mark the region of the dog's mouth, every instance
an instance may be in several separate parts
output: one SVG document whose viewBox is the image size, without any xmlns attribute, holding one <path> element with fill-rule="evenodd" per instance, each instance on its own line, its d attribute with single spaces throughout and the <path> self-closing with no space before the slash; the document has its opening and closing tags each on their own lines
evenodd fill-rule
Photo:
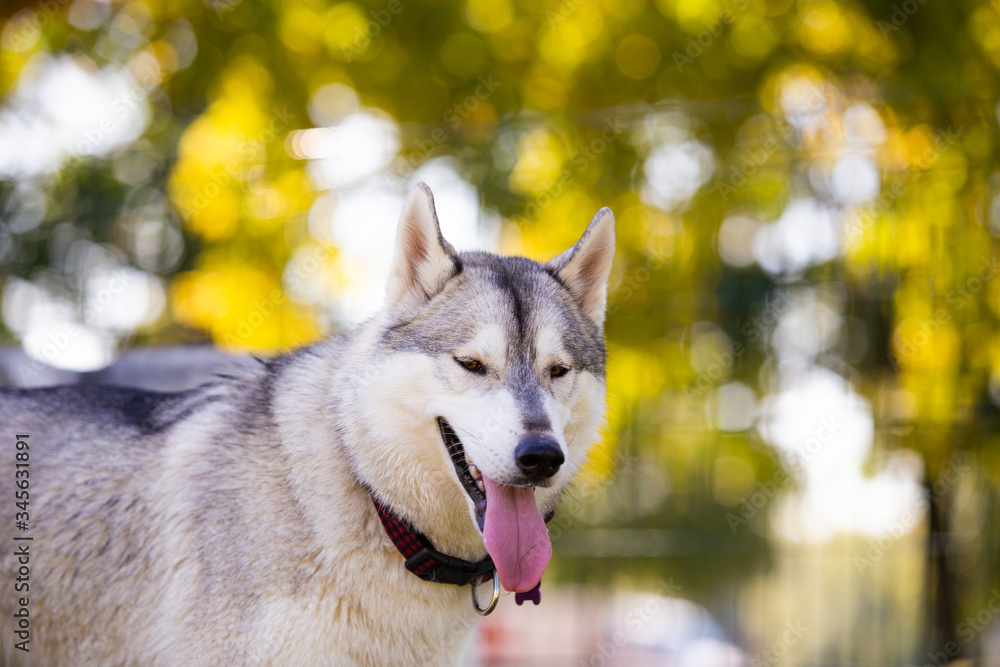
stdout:
<svg viewBox="0 0 1000 667">
<path fill-rule="evenodd" d="M 486 548 L 496 567 L 501 583 L 508 591 L 527 592 L 538 584 L 551 556 L 552 549 L 544 518 L 536 503 L 534 487 L 504 484 L 482 473 L 467 457 L 464 447 L 451 426 L 444 418 L 437 418 L 442 437 L 459 479 L 474 504 L 476 518 Z"/>
<path fill-rule="evenodd" d="M 452 428 L 444 418 L 437 418 L 442 437 L 460 482 L 474 504 L 476 518 L 480 531 L 484 530 L 487 502 L 484 481 L 481 473 L 476 466 L 467 459 L 464 447 Z"/>
</svg>

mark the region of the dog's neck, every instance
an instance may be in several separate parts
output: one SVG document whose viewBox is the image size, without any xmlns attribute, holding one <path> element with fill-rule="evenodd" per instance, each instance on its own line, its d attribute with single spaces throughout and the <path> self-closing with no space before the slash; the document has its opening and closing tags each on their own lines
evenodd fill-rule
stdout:
<svg viewBox="0 0 1000 667">
<path fill-rule="evenodd" d="M 463 586 L 484 581 L 494 574 L 495 569 L 492 559 L 488 556 L 476 562 L 471 562 L 448 555 L 437 550 L 428 538 L 417 530 L 404 518 L 400 516 L 387 504 L 372 493 L 372 500 L 385 531 L 405 560 L 404 567 L 419 578 L 430 582 Z"/>
<path fill-rule="evenodd" d="M 426 432 L 407 428 L 405 424 L 390 425 L 390 435 L 378 427 L 384 420 L 366 416 L 368 408 L 356 403 L 364 393 L 379 394 L 378 380 L 371 375 L 372 363 L 357 350 L 367 347 L 363 329 L 349 339 L 332 339 L 314 346 L 284 364 L 274 382 L 282 383 L 286 391 L 276 392 L 273 409 L 280 439 L 291 464 L 293 484 L 312 491 L 307 495 L 318 532 L 342 528 L 348 497 L 352 516 L 363 517 L 362 530 L 384 532 L 367 492 L 371 488 L 443 553 L 475 563 L 487 555 L 481 537 L 449 463 L 435 467 L 427 456 L 447 456 L 434 423 L 429 421 Z M 392 447 L 417 451 L 413 468 L 400 471 L 395 464 L 372 459 L 374 447 L 370 445 L 374 438 L 390 438 Z M 391 479 L 377 479 L 372 470 L 395 471 Z M 362 359 L 354 369 L 341 363 L 344 358 Z M 327 373 L 315 373 L 316 363 L 324 364 Z M 334 403 L 333 396 L 342 396 L 341 403 Z"/>
<path fill-rule="evenodd" d="M 359 569 L 379 571 L 379 592 L 349 602 L 374 613 L 383 606 L 383 600 L 391 599 L 393 603 L 385 611 L 400 628 L 414 628 L 422 643 L 424 638 L 436 638 L 431 646 L 423 647 L 419 664 L 443 664 L 452 661 L 468 638 L 476 617 L 468 590 L 465 586 L 445 585 L 423 581 L 405 568 L 403 558 L 386 533 L 365 484 L 360 480 L 348 454 L 347 435 L 335 426 L 343 420 L 346 406 L 331 403 L 330 385 L 336 382 L 345 382 L 350 369 L 339 367 L 337 361 L 344 356 L 334 346 L 310 350 L 309 356 L 289 360 L 274 381 L 282 384 L 284 391 L 274 392 L 273 410 L 276 433 L 288 462 L 288 479 L 305 518 L 310 524 L 316 541 L 323 545 L 322 561 L 329 577 L 341 577 L 343 572 Z M 432 532 L 420 529 L 443 552 L 461 557 L 439 538 L 446 531 Z M 319 374 L 306 365 L 322 363 L 329 370 L 318 385 L 310 384 Z M 337 592 L 332 595 L 354 595 L 358 587 L 330 582 Z M 428 617 L 423 611 L 428 605 L 447 613 Z M 478 560 L 487 554 L 480 538 L 480 554 L 466 560 Z"/>
</svg>

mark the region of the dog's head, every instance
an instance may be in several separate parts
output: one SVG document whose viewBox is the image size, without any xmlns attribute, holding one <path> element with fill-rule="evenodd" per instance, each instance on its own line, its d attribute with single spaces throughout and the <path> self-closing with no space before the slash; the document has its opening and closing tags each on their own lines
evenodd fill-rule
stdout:
<svg viewBox="0 0 1000 667">
<path fill-rule="evenodd" d="M 539 580 L 552 552 L 542 515 L 552 510 L 562 491 L 582 465 L 604 419 L 605 351 L 603 332 L 607 280 L 614 254 L 614 220 L 609 208 L 599 210 L 577 243 L 544 265 L 521 257 L 503 257 L 481 252 L 457 253 L 441 234 L 430 189 L 420 183 L 408 198 L 400 220 L 386 303 L 370 363 L 378 370 L 367 392 L 368 413 L 378 412 L 378 438 L 388 449 L 378 465 L 394 464 L 414 472 L 408 482 L 390 481 L 393 471 L 362 470 L 367 482 L 390 503 L 427 528 L 429 536 L 461 546 L 463 536 L 477 541 L 489 551 L 507 590 L 530 590 Z M 450 526 L 443 528 L 428 504 L 440 505 Z M 465 506 L 468 518 L 456 522 L 455 509 Z"/>
</svg>

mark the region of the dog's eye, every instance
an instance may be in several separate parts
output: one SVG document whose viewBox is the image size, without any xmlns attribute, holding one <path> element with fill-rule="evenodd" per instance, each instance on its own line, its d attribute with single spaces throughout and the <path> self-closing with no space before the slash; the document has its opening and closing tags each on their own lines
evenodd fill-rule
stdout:
<svg viewBox="0 0 1000 667">
<path fill-rule="evenodd" d="M 471 372 L 480 374 L 485 372 L 485 367 L 479 360 L 471 358 L 456 358 L 456 361 L 466 369 Z"/>
<path fill-rule="evenodd" d="M 568 367 L 560 365 L 555 365 L 551 367 L 550 372 L 551 377 L 556 378 L 566 375 L 570 370 Z"/>
</svg>

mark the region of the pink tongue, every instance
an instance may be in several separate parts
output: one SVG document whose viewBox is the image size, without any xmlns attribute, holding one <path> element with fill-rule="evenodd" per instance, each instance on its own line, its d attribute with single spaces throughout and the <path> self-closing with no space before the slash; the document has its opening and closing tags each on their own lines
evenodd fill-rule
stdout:
<svg viewBox="0 0 1000 667">
<path fill-rule="evenodd" d="M 552 547 L 542 514 L 535 503 L 534 488 L 502 485 L 483 475 L 487 500 L 484 533 L 484 543 L 498 571 L 501 583 L 506 590 L 516 592 L 527 592 L 538 584 L 551 557 Z"/>
</svg>

